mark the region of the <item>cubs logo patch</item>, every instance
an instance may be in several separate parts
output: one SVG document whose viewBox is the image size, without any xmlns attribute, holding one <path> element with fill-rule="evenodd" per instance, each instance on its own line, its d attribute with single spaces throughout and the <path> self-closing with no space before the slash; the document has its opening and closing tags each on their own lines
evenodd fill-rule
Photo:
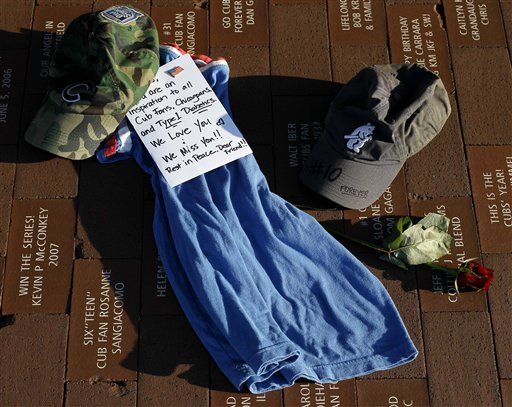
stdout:
<svg viewBox="0 0 512 407">
<path fill-rule="evenodd" d="M 83 83 L 79 83 L 71 84 L 65 87 L 61 93 L 62 99 L 68 103 L 75 103 L 81 100 L 80 92 L 85 93 L 85 92 L 90 93 L 94 92 L 95 88 L 95 85 L 89 82 L 85 82 Z"/>
<path fill-rule="evenodd" d="M 346 145 L 348 149 L 356 153 L 360 152 L 362 147 L 369 141 L 372 140 L 373 133 L 376 127 L 370 123 L 366 123 L 368 124 L 357 127 L 350 135 L 345 135 L 344 137 L 347 141 Z"/>
<path fill-rule="evenodd" d="M 117 24 L 125 25 L 137 20 L 140 17 L 144 15 L 144 14 L 136 10 L 126 6 L 115 6 L 101 12 L 100 15 L 105 18 Z"/>
</svg>

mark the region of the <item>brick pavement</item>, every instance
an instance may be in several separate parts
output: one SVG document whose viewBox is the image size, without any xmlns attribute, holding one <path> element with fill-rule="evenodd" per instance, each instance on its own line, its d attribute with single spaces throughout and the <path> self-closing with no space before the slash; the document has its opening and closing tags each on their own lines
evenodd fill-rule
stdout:
<svg viewBox="0 0 512 407">
<path fill-rule="evenodd" d="M 132 162 L 102 166 L 94 161 L 72 162 L 39 151 L 26 144 L 22 134 L 39 105 L 45 89 L 49 57 L 68 22 L 81 13 L 111 5 L 111 0 L 2 0 L 0 15 L 0 347 L 0 406 L 66 405 L 71 406 L 308 406 L 507 406 L 512 404 L 512 340 L 510 336 L 512 297 L 512 76 L 510 47 L 512 36 L 512 0 L 210 0 L 195 8 L 192 0 L 131 0 L 131 4 L 152 13 L 162 40 L 175 41 L 189 51 L 226 57 L 231 67 L 230 95 L 235 119 L 249 141 L 272 189 L 331 227 L 380 241 L 392 216 L 436 212 L 450 216 L 454 242 L 451 254 L 441 260 L 449 265 L 475 256 L 497 272 L 490 293 L 456 294 L 452 281 L 422 269 L 405 273 L 381 263 L 363 249 L 347 244 L 383 283 L 393 297 L 420 352 L 417 361 L 403 367 L 329 385 L 300 382 L 285 390 L 256 395 L 236 392 L 208 356 L 188 324 L 167 283 L 151 236 L 152 196 L 145 176 Z M 438 72 L 451 94 L 452 116 L 436 139 L 408 162 L 393 184 L 374 205 L 362 211 L 342 210 L 305 190 L 297 181 L 298 171 L 321 133 L 327 105 L 342 84 L 367 64 L 388 63 L 419 62 Z M 28 232 L 48 223 L 42 236 L 48 242 L 48 270 L 30 270 L 26 256 L 36 249 L 38 234 Z M 108 321 L 93 321 L 91 305 L 95 298 L 109 300 L 113 306 Z"/>
</svg>

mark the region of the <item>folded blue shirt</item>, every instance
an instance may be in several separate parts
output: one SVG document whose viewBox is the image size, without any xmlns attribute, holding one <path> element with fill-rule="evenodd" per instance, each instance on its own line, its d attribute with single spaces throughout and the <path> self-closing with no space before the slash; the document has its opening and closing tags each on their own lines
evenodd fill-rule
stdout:
<svg viewBox="0 0 512 407">
<path fill-rule="evenodd" d="M 312 217 L 271 192 L 265 178 L 252 154 L 225 165 L 172 188 L 168 184 L 128 121 L 124 121 L 97 154 L 97 158 L 104 163 L 132 157 L 150 176 L 155 193 L 154 230 L 156 244 L 168 278 L 191 325 L 220 368 L 237 389 L 247 386 L 250 392 L 259 393 L 292 385 L 299 377 L 319 382 L 334 382 L 411 362 L 418 353 L 389 295 L 378 279 L 334 238 Z M 197 60 L 198 66 L 229 114 L 228 87 L 229 68 L 225 61 L 206 62 Z M 175 47 L 161 46 L 161 64 L 166 63 L 182 54 Z"/>
</svg>

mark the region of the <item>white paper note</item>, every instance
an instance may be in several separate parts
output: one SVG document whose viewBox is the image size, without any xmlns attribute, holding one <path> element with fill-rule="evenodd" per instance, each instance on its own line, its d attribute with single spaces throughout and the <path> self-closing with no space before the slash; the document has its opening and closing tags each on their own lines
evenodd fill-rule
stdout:
<svg viewBox="0 0 512 407">
<path fill-rule="evenodd" d="M 160 67 L 154 80 L 140 102 L 129 111 L 126 115 L 171 187 L 175 186 L 242 157 L 252 153 L 251 149 L 219 100 L 193 61 L 190 55 L 186 54 Z"/>
</svg>

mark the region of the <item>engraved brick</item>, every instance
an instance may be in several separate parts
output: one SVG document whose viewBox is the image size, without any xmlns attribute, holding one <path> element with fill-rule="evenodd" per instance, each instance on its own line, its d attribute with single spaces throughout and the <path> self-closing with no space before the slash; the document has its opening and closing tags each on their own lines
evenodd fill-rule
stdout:
<svg viewBox="0 0 512 407">
<path fill-rule="evenodd" d="M 100 380 L 136 380 L 138 349 L 138 330 L 140 275 L 140 263 L 134 260 L 76 260 L 73 278 L 73 291 L 71 303 L 69 342 L 67 360 L 67 380 L 84 380 L 94 377 Z"/>
<path fill-rule="evenodd" d="M 3 297 L 3 313 L 61 313 L 66 312 L 71 280 L 73 252 L 73 241 L 76 214 L 73 200 L 63 199 L 59 200 L 15 200 L 13 204 L 11 225 L 9 235 Z"/>
<path fill-rule="evenodd" d="M 437 0 L 385 0 L 387 6 L 388 5 L 408 5 L 413 4 L 430 5 L 434 6 L 438 3 Z"/>
<path fill-rule="evenodd" d="M 66 384 L 66 406 L 77 407 L 81 407 L 85 405 L 93 406 L 106 405 L 114 407 L 136 406 L 137 394 L 137 385 L 136 381 L 101 382 L 101 381 L 92 382 L 86 381 L 71 381 Z"/>
<path fill-rule="evenodd" d="M 258 47 L 231 47 L 229 48 L 211 48 L 211 57 L 223 57 L 227 60 L 230 69 L 229 90 L 229 100 L 234 120 L 244 136 L 251 145 L 258 144 L 273 144 L 270 80 L 270 64 L 268 48 Z"/>
<path fill-rule="evenodd" d="M 228 47 L 235 46 L 261 46 L 268 47 L 269 43 L 268 24 L 268 6 L 267 1 L 249 0 L 236 1 L 234 0 L 213 0 L 209 1 L 211 41 L 213 47 L 224 46 Z"/>
<path fill-rule="evenodd" d="M 0 330 L 0 342 L 4 351 L 0 353 L 0 395 L 3 406 L 23 406 L 46 405 L 59 406 L 63 404 L 63 397 L 65 366 L 66 340 L 68 325 L 68 317 L 64 315 L 37 315 L 23 316 L 17 315 L 12 324 L 2 326 Z"/>
<path fill-rule="evenodd" d="M 328 383 L 324 384 L 305 381 L 301 381 L 288 388 L 284 389 L 284 405 L 294 407 L 314 407 L 337 406 L 356 406 L 356 391 L 355 380 L 346 380 L 335 383 Z"/>
<path fill-rule="evenodd" d="M 424 313 L 422 317 L 426 354 L 426 359 L 431 406 L 471 405 L 492 406 L 500 406 L 499 388 L 493 350 L 493 344 L 489 316 L 487 312 L 442 312 L 438 313 Z M 447 380 L 447 378 L 456 378 L 456 380 Z"/>
<path fill-rule="evenodd" d="M 450 94 L 450 100 L 452 112 L 440 133 L 426 146 L 419 152 L 408 159 L 405 165 L 407 189 L 408 193 L 415 197 L 462 196 L 470 193 L 468 172 L 465 163 L 464 147 L 460 129 L 457 104 L 454 96 Z M 432 157 L 435 157 L 435 165 L 432 165 Z"/>
<path fill-rule="evenodd" d="M 15 198 L 65 198 L 76 197 L 78 190 L 78 170 L 79 166 L 78 162 L 59 157 L 38 148 L 28 143 L 23 139 L 20 143 L 16 176 L 16 181 L 14 193 Z"/>
<path fill-rule="evenodd" d="M 51 57 L 65 30 L 68 25 L 72 20 L 80 15 L 90 11 L 90 6 L 75 5 L 73 6 L 39 6 L 35 7 L 34 18 L 30 46 L 29 61 L 27 71 L 26 93 L 31 94 L 39 94 L 46 92 L 49 73 L 49 68 Z"/>
<path fill-rule="evenodd" d="M 7 243 L 7 237 L 9 228 L 12 202 L 17 153 L 16 147 L 12 146 L 5 146 L 0 148 L 0 178 L 2 181 L 0 185 L 0 257 L 4 257 L 6 255 Z"/>
<path fill-rule="evenodd" d="M 0 144 L 16 144 L 18 140 L 19 128 L 21 116 L 25 75 L 25 67 L 27 59 L 27 52 L 24 50 L 11 50 L 9 51 L 0 51 L 0 81 L 1 85 L 0 92 Z"/>
<path fill-rule="evenodd" d="M 145 406 L 167 405 L 174 406 L 208 406 L 208 391 L 209 375 L 208 368 L 209 360 L 208 355 L 184 317 L 168 316 L 145 316 L 141 318 L 140 339 L 140 358 L 138 380 L 138 406 Z"/>
<path fill-rule="evenodd" d="M 262 172 L 264 174 L 270 189 L 273 190 L 275 189 L 274 162 L 274 157 L 273 150 L 272 146 L 262 145 L 252 146 L 253 153 Z"/>
<path fill-rule="evenodd" d="M 79 242 L 79 257 L 110 258 L 140 258 L 141 254 L 142 222 L 143 216 L 142 201 L 143 179 L 141 170 L 132 161 L 126 161 L 110 164 L 100 164 L 92 160 L 82 162 L 79 193 L 79 215 L 77 225 L 77 235 Z"/>
<path fill-rule="evenodd" d="M 413 361 L 404 365 L 388 370 L 378 371 L 368 376 L 370 378 L 422 378 L 426 377 L 426 372 L 424 354 L 424 350 L 420 317 L 420 311 L 416 280 L 416 274 L 414 270 L 405 271 L 385 262 L 379 260 L 376 254 L 372 253 L 370 254 L 361 254 L 357 256 L 382 283 L 390 295 L 393 300 L 412 340 L 419 352 L 418 357 Z"/>
<path fill-rule="evenodd" d="M 391 5 L 387 9 L 391 57 L 391 63 L 417 63 L 426 67 L 440 76 L 448 92 L 452 92 L 454 88 L 450 65 L 447 37 L 442 25 L 441 18 L 434 6 L 426 4 Z"/>
<path fill-rule="evenodd" d="M 152 0 L 151 2 L 153 6 L 167 6 L 171 5 L 177 1 L 175 0 Z M 195 6 L 199 8 L 203 8 L 207 9 L 209 0 L 191 0 L 195 5 Z M 177 0 L 180 1 L 182 0 Z"/>
<path fill-rule="evenodd" d="M 36 0 L 37 5 L 40 6 L 71 6 L 76 5 L 87 6 L 91 7 L 93 3 L 95 0 L 40 0 Z M 97 1 L 102 1 L 100 0 L 96 0 Z"/>
<path fill-rule="evenodd" d="M 389 63 L 388 50 L 386 46 L 338 46 L 331 47 L 332 69 L 333 81 L 335 82 L 334 89 L 337 93 L 340 89 L 342 84 L 346 83 L 356 75 L 363 68 L 370 66 Z"/>
<path fill-rule="evenodd" d="M 509 182 L 512 165 L 512 146 L 469 146 L 467 150 L 472 188 L 482 253 L 506 253 L 512 251 L 512 187 Z"/>
<path fill-rule="evenodd" d="M 230 383 L 226 377 L 217 367 L 213 361 L 211 365 L 210 403 L 210 407 L 220 407 L 234 405 L 247 405 L 257 407 L 282 407 L 282 390 L 277 390 L 259 394 L 251 394 L 244 389 L 244 391 L 237 391 L 234 386 Z"/>
<path fill-rule="evenodd" d="M 175 296 L 171 285 L 167 278 L 163 265 L 157 251 L 153 231 L 153 203 L 148 203 L 144 207 L 145 216 L 144 223 L 143 254 L 141 281 L 141 314 L 146 315 L 160 315 L 164 314 L 175 315 L 182 315 L 183 312 Z"/>
<path fill-rule="evenodd" d="M 193 1 L 176 1 L 168 7 L 152 7 L 151 11 L 151 15 L 158 31 L 160 43 L 176 43 L 187 52 L 194 54 L 208 54 L 209 47 L 208 34 L 208 10 L 194 7 Z"/>
<path fill-rule="evenodd" d="M 0 33 L 0 49 L 14 49 L 27 48 L 29 45 L 34 4 L 34 0 L 26 0 L 22 2 L 18 0 L 2 0 L 2 12 L 0 15 L 0 27 L 2 27 L 2 31 Z"/>
<path fill-rule="evenodd" d="M 276 95 L 302 95 L 306 94 L 319 95 L 329 95 L 331 91 L 331 76 L 328 37 L 326 8 L 325 4 L 310 3 L 306 4 L 287 4 L 270 6 L 270 52 L 272 79 L 272 93 Z"/>
<path fill-rule="evenodd" d="M 386 20 L 384 0 L 372 0 L 368 1 L 358 0 L 354 1 L 338 0 L 328 0 L 328 11 L 330 38 L 331 45 L 378 45 L 387 46 L 387 41 Z"/>
<path fill-rule="evenodd" d="M 4 257 L 0 257 L 0 314 L 1 315 L 2 315 L 1 308 L 2 304 L 3 284 L 4 280 L 5 264 L 5 259 Z M 3 318 L 0 315 L 0 324 L 1 324 L 1 318 Z"/>
<path fill-rule="evenodd" d="M 450 254 L 444 256 L 436 262 L 443 266 L 450 268 L 456 268 L 461 263 L 469 259 L 480 257 L 478 242 L 476 222 L 470 197 L 452 197 L 450 198 L 438 198 L 431 200 L 410 200 L 411 215 L 422 217 L 430 212 L 442 214 L 450 218 L 450 224 L 448 232 L 453 238 Z M 422 311 L 487 311 L 487 304 L 484 292 L 467 292 L 458 294 L 455 288 L 453 277 L 446 276 L 444 272 L 436 272 L 426 267 L 418 267 L 418 278 Z"/>
<path fill-rule="evenodd" d="M 451 47 L 458 46 L 493 46 L 506 47 L 506 41 L 500 8 L 500 0 L 445 0 L 443 2 L 449 39 Z"/>
<path fill-rule="evenodd" d="M 512 120 L 512 106 L 502 101 L 512 100 L 512 71 L 507 50 L 503 48 L 453 48 L 451 52 L 463 132 L 465 143 L 469 145 L 476 144 L 490 145 L 497 144 L 510 144 L 510 124 Z M 489 61 L 492 61 L 492 70 L 489 70 Z"/>
<path fill-rule="evenodd" d="M 345 233 L 372 243 L 381 244 L 382 240 L 388 236 L 397 217 L 408 215 L 408 210 L 407 195 L 405 187 L 405 179 L 404 172 L 402 169 L 395 179 L 378 200 L 366 208 L 358 210 L 352 209 L 344 210 L 345 226 Z M 357 246 L 358 251 L 366 251 L 372 249 L 367 249 L 361 246 Z"/>
<path fill-rule="evenodd" d="M 329 98 L 321 97 L 273 97 L 275 143 L 276 189 L 277 193 L 295 202 L 309 204 L 315 207 L 328 205 L 332 208 L 336 204 L 329 203 L 308 189 L 299 182 L 298 175 L 301 167 L 307 160 L 316 140 L 322 135 L 324 120 L 328 108 Z"/>
<path fill-rule="evenodd" d="M 321 4 L 325 2 L 325 0 L 270 0 L 270 4 L 289 4 L 293 5 L 302 4 Z"/>
<path fill-rule="evenodd" d="M 357 380 L 357 397 L 359 406 L 390 406 L 394 405 L 399 406 L 429 406 L 429 399 L 427 387 L 427 380 L 423 379 L 396 379 L 394 380 Z"/>
<path fill-rule="evenodd" d="M 512 43 L 512 2 L 510 1 L 505 1 L 505 0 L 500 2 L 501 9 L 503 20 L 507 41 L 508 45 Z"/>
<path fill-rule="evenodd" d="M 150 13 L 150 8 L 151 0 L 131 0 L 126 4 L 128 4 L 139 10 L 140 10 L 149 15 Z M 103 10 L 122 3 L 111 0 L 95 0 L 93 8 L 95 10 Z"/>
<path fill-rule="evenodd" d="M 493 254 L 484 256 L 484 265 L 489 268 L 495 271 L 491 288 L 488 293 L 490 310 L 491 314 L 499 375 L 500 378 L 505 378 L 512 379 L 512 338 L 510 334 L 510 311 L 512 308 L 512 292 L 510 288 L 512 285 L 512 275 L 510 268 L 512 261 L 512 254 Z M 506 403 L 503 405 L 511 405 Z"/>
<path fill-rule="evenodd" d="M 508 406 L 512 405 L 512 380 L 500 380 L 502 395 L 502 400 L 503 406 Z"/>
</svg>

